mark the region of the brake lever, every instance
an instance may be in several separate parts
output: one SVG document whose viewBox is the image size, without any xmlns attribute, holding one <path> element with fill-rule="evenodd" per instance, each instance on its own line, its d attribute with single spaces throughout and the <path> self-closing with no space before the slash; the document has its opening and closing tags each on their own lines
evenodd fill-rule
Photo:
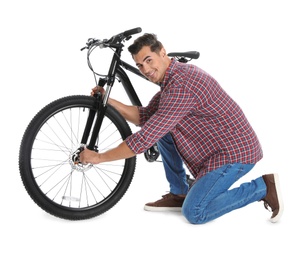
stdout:
<svg viewBox="0 0 305 260">
<path fill-rule="evenodd" d="M 90 47 L 98 42 L 100 42 L 100 40 L 93 38 L 89 38 L 86 44 L 88 46 L 86 46 L 82 48 L 81 47 L 81 51 L 86 50 L 84 49 L 89 49 Z"/>
</svg>

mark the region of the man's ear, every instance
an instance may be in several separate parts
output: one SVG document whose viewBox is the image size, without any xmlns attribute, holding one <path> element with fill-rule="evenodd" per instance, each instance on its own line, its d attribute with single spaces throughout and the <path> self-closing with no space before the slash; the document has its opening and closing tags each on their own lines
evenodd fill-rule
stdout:
<svg viewBox="0 0 305 260">
<path fill-rule="evenodd" d="M 166 51 L 163 47 L 161 50 L 161 57 L 163 57 L 164 58 L 166 54 Z"/>
</svg>

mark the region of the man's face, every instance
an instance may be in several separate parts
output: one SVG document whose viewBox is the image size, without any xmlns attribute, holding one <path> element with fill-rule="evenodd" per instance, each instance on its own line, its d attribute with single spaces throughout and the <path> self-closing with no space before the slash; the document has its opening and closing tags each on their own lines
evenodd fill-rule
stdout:
<svg viewBox="0 0 305 260">
<path fill-rule="evenodd" d="M 165 75 L 165 72 L 168 66 L 169 66 L 170 60 L 166 55 L 166 51 L 162 48 L 159 54 L 151 51 L 149 46 L 144 46 L 136 55 L 132 55 L 135 62 L 141 73 L 151 81 L 155 83 L 161 83 Z"/>
</svg>

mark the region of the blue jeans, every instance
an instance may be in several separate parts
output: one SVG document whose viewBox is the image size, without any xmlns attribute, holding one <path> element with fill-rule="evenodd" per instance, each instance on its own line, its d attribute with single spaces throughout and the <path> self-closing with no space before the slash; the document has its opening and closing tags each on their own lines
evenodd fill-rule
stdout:
<svg viewBox="0 0 305 260">
<path fill-rule="evenodd" d="M 185 170 L 183 166 L 183 162 L 178 152 L 177 151 L 172 138 L 168 132 L 162 139 L 158 141 L 157 145 L 160 152 L 166 176 L 170 186 L 170 192 L 177 195 L 183 194 L 187 194 L 189 187 L 186 178 L 186 174 Z"/>
<path fill-rule="evenodd" d="M 260 200 L 266 196 L 266 186 L 262 176 L 247 183 L 241 184 L 238 188 L 229 189 L 235 182 L 251 170 L 255 164 L 243 164 L 237 163 L 225 165 L 213 171 L 208 173 L 195 182 L 191 189 L 187 192 L 188 186 L 186 182 L 186 175 L 181 158 L 175 148 L 170 134 L 168 134 L 158 142 L 158 145 L 163 161 L 167 179 L 170 184 L 170 192 L 177 194 L 187 194 L 182 207 L 182 213 L 189 222 L 193 224 L 203 224 L 219 217 L 231 211 L 245 206 L 256 201 Z"/>
</svg>

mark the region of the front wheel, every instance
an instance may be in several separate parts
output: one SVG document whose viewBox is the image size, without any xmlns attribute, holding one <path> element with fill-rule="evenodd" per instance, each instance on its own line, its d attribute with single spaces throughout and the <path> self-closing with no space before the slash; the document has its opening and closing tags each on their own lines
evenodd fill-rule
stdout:
<svg viewBox="0 0 305 260">
<path fill-rule="evenodd" d="M 128 159 L 94 165 L 75 164 L 73 157 L 80 146 L 80 143 L 90 109 L 94 109 L 94 98 L 87 96 L 70 96 L 56 100 L 45 107 L 32 119 L 25 132 L 22 139 L 19 154 L 19 167 L 22 181 L 31 198 L 45 211 L 57 217 L 72 220 L 88 219 L 100 215 L 114 206 L 124 195 L 130 185 L 135 171 L 136 157 Z M 99 152 L 115 147 L 132 133 L 130 127 L 122 116 L 112 107 L 108 105 L 105 117 L 98 136 L 97 145 Z"/>
</svg>

